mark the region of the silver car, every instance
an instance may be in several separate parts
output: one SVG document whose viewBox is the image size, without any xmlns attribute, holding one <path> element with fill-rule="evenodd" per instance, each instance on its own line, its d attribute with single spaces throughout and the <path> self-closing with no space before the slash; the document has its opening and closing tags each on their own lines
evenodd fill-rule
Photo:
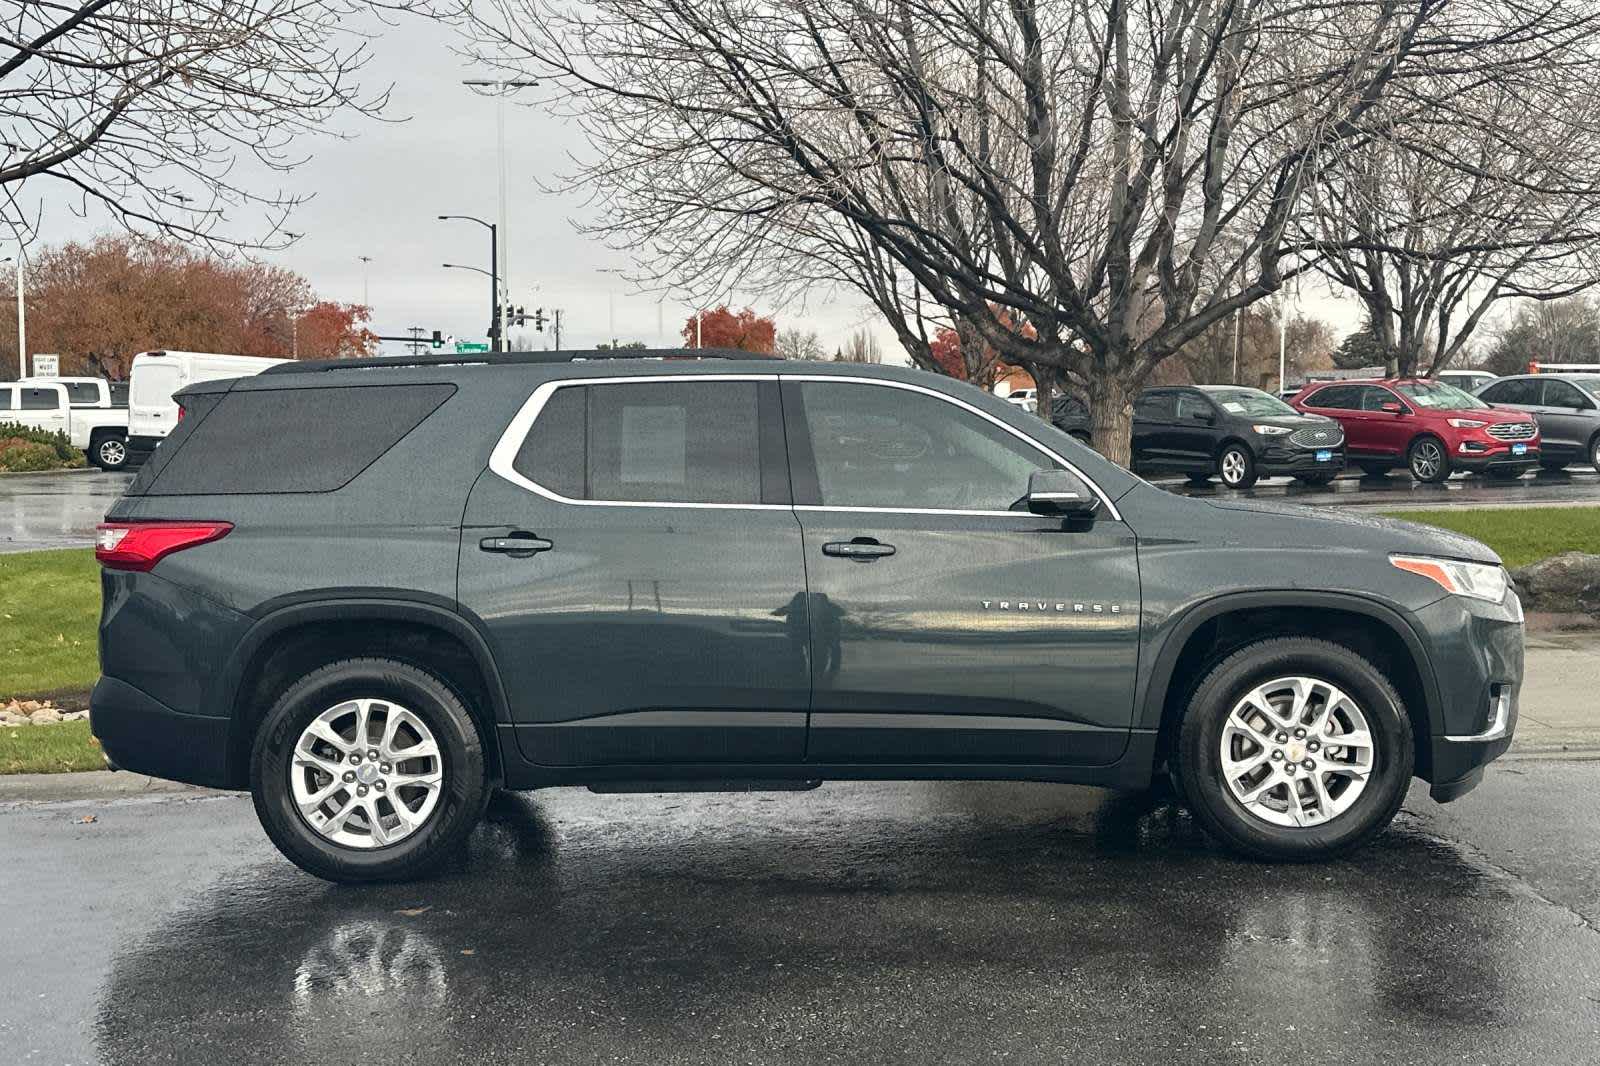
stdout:
<svg viewBox="0 0 1600 1066">
<path fill-rule="evenodd" d="M 1559 471 L 1574 461 L 1586 461 L 1600 472 L 1600 374 L 1561 373 L 1511 376 L 1498 379 L 1480 389 L 1476 395 L 1495 406 L 1528 411 L 1536 416 L 1543 438 L 1542 467 Z"/>
</svg>

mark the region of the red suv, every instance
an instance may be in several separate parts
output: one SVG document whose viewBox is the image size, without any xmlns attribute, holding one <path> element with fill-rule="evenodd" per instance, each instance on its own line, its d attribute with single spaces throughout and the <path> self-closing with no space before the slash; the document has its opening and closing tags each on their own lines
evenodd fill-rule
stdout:
<svg viewBox="0 0 1600 1066">
<path fill-rule="evenodd" d="M 1528 413 L 1492 408 L 1489 404 L 1447 383 L 1424 379 L 1389 379 L 1312 383 L 1290 401 L 1297 410 L 1332 417 L 1344 426 L 1348 461 L 1375 477 L 1404 464 L 1418 482 L 1442 482 L 1457 470 L 1480 472 L 1506 480 L 1517 478 L 1538 464 L 1541 440 L 1537 422 Z"/>
</svg>

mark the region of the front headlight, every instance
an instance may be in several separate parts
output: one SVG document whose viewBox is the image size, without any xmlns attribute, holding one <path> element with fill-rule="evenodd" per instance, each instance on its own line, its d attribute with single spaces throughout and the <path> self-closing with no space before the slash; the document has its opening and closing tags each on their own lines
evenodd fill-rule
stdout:
<svg viewBox="0 0 1600 1066">
<path fill-rule="evenodd" d="M 1460 418 L 1450 418 L 1446 420 L 1450 426 L 1460 429 L 1472 429 L 1481 428 L 1487 425 L 1487 422 L 1479 420 Z"/>
<path fill-rule="evenodd" d="M 1253 431 L 1262 436 L 1279 436 L 1288 434 L 1294 431 L 1290 428 L 1270 425 L 1252 425 Z"/>
<path fill-rule="evenodd" d="M 1502 566 L 1438 558 L 1393 555 L 1389 559 L 1396 568 L 1430 578 L 1449 592 L 1496 603 L 1504 599 L 1509 580 Z"/>
</svg>

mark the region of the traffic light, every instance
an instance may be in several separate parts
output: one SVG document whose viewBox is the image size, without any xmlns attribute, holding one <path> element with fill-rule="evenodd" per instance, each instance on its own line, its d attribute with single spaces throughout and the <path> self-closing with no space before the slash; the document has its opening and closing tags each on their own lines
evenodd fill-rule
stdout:
<svg viewBox="0 0 1600 1066">
<path fill-rule="evenodd" d="M 520 306 L 516 307 L 512 307 L 508 309 L 508 319 L 511 324 L 517 326 L 525 326 L 527 319 L 526 311 L 525 307 Z"/>
<path fill-rule="evenodd" d="M 545 313 L 542 308 L 537 308 L 534 315 L 534 320 L 537 332 L 543 332 L 546 319 Z"/>
<path fill-rule="evenodd" d="M 439 349 L 444 346 L 445 341 L 441 330 L 436 329 L 432 331 L 432 335 L 430 343 L 432 348 Z"/>
</svg>

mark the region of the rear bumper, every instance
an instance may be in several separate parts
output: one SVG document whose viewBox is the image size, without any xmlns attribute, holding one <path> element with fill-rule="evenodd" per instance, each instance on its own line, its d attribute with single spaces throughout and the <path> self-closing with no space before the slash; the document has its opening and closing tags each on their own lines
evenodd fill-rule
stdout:
<svg viewBox="0 0 1600 1066">
<path fill-rule="evenodd" d="M 91 725 L 109 761 L 114 767 L 162 778 L 219 788 L 236 788 L 240 785 L 230 779 L 227 756 L 229 719 L 179 713 L 153 697 L 116 678 L 102 677 L 91 694 Z"/>
</svg>

